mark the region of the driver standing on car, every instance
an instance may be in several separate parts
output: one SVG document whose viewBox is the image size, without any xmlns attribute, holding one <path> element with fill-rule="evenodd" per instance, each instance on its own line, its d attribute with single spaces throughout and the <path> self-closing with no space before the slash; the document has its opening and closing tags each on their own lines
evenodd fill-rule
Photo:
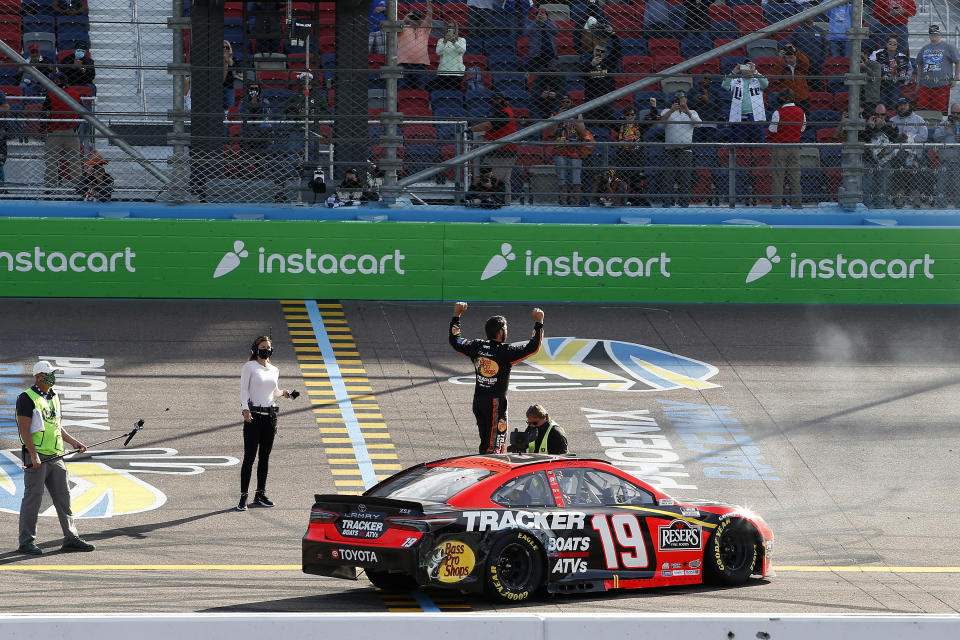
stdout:
<svg viewBox="0 0 960 640">
<path fill-rule="evenodd" d="M 551 419 L 542 404 L 534 404 L 528 408 L 526 415 L 527 421 L 527 428 L 525 436 L 529 444 L 527 450 L 531 453 L 564 454 L 568 453 L 568 444 L 564 430 Z"/>
<path fill-rule="evenodd" d="M 542 340 L 544 312 L 539 308 L 534 308 L 531 313 L 535 321 L 532 338 L 525 343 L 515 345 L 507 344 L 507 322 L 504 316 L 499 315 L 490 317 L 485 324 L 486 340 L 473 340 L 460 338 L 460 317 L 468 306 L 466 302 L 456 302 L 449 330 L 449 343 L 458 352 L 471 358 L 475 367 L 476 381 L 473 403 L 473 410 L 477 423 L 480 439 L 479 453 L 504 453 L 507 439 L 507 404 L 506 395 L 512 365 L 538 352 Z"/>
</svg>

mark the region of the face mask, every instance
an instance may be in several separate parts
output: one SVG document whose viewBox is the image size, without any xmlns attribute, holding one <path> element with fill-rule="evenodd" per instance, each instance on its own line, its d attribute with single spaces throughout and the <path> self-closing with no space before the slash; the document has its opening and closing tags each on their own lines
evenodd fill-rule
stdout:
<svg viewBox="0 0 960 640">
<path fill-rule="evenodd" d="M 51 387 L 55 384 L 56 380 L 55 374 L 51 373 L 49 374 L 45 374 L 41 380 L 46 387 Z"/>
<path fill-rule="evenodd" d="M 273 350 L 271 349 L 266 349 L 262 348 L 258 350 L 258 356 L 263 359 L 266 359 L 272 356 Z"/>
</svg>

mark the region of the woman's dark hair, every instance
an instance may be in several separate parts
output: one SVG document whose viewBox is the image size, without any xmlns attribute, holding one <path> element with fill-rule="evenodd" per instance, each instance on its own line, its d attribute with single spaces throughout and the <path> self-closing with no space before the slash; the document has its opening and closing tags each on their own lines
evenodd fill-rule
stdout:
<svg viewBox="0 0 960 640">
<path fill-rule="evenodd" d="M 250 355 L 248 361 L 256 360 L 258 356 L 257 352 L 260 344 L 271 339 L 269 336 L 263 335 L 258 337 L 251 343 L 250 350 Z"/>
</svg>

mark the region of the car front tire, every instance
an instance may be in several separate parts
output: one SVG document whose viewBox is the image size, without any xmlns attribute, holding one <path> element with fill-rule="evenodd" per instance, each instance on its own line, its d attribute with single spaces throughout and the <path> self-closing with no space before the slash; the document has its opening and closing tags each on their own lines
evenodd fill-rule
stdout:
<svg viewBox="0 0 960 640">
<path fill-rule="evenodd" d="M 704 554 L 704 577 L 707 582 L 728 586 L 743 584 L 749 579 L 759 555 L 755 532 L 749 523 L 735 518 L 729 518 L 720 522 L 710 539 Z"/>
<path fill-rule="evenodd" d="M 486 592 L 493 598 L 506 602 L 518 602 L 526 600 L 534 594 L 541 584 L 544 574 L 543 547 L 539 541 L 528 533 L 520 531 L 512 531 L 496 539 L 490 549 L 485 565 Z"/>
</svg>

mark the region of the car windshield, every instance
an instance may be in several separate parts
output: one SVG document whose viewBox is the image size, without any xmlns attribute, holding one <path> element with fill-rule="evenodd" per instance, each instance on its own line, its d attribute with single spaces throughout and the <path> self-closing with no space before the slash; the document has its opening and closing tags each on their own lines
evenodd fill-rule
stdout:
<svg viewBox="0 0 960 640">
<path fill-rule="evenodd" d="M 376 497 L 435 502 L 444 502 L 494 472 L 487 469 L 437 466 L 439 467 L 420 467 L 385 484 L 370 495 Z"/>
</svg>

